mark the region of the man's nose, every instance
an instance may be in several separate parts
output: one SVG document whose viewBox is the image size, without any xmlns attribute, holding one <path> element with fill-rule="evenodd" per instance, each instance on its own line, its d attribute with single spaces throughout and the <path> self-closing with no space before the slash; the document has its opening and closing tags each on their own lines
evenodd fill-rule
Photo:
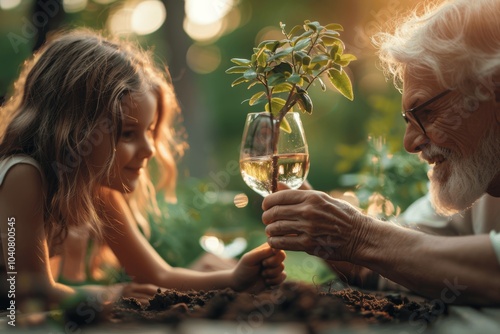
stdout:
<svg viewBox="0 0 500 334">
<path fill-rule="evenodd" d="M 421 151 L 423 147 L 429 142 L 429 138 L 424 134 L 420 128 L 411 122 L 408 122 L 406 128 L 405 134 L 403 139 L 403 143 L 406 151 L 410 153 L 417 153 Z"/>
</svg>

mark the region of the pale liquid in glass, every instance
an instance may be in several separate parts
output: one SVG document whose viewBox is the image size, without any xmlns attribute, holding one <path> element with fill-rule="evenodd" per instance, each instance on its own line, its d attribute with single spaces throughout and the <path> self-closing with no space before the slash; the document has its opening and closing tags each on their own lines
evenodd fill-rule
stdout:
<svg viewBox="0 0 500 334">
<path fill-rule="evenodd" d="M 240 161 L 240 167 L 241 173 L 246 184 L 252 189 L 263 196 L 269 195 L 272 191 L 272 156 L 261 156 L 246 158 Z M 296 189 L 300 187 L 307 176 L 309 168 L 309 155 L 304 153 L 296 154 L 284 154 L 278 155 L 278 183 L 286 184 L 290 189 Z"/>
</svg>

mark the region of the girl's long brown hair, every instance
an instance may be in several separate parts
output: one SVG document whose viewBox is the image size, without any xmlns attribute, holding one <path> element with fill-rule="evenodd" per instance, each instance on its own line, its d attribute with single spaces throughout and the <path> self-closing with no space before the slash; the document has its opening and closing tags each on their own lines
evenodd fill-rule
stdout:
<svg viewBox="0 0 500 334">
<path fill-rule="evenodd" d="M 156 189 L 164 190 L 167 198 L 175 200 L 176 158 L 183 154 L 185 145 L 174 125 L 180 111 L 167 71 L 158 70 L 150 55 L 129 43 L 105 38 L 98 33 L 88 30 L 76 30 L 60 33 L 50 40 L 31 60 L 26 62 L 11 97 L 0 110 L 0 160 L 15 154 L 29 155 L 39 163 L 43 171 L 45 183 L 45 224 L 48 237 L 52 242 L 64 240 L 69 227 L 82 227 L 96 236 L 101 236 L 103 220 L 98 208 L 99 188 L 110 175 L 115 152 L 111 150 L 105 168 L 97 172 L 88 164 L 88 157 L 96 145 L 109 138 L 111 148 L 115 147 L 121 131 L 122 115 L 121 99 L 123 95 L 136 93 L 146 90 L 153 90 L 158 95 L 158 122 L 154 133 L 156 150 L 155 159 L 159 176 Z M 140 180 L 140 184 L 131 201 L 136 209 L 144 211 L 150 209 L 156 212 L 155 191 L 147 172 Z M 112 136 L 102 136 L 108 132 Z"/>
</svg>

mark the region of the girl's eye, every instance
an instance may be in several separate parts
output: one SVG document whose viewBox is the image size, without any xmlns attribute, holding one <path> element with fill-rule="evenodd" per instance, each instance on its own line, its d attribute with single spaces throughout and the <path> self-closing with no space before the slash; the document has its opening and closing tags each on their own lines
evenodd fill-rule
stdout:
<svg viewBox="0 0 500 334">
<path fill-rule="evenodd" d="M 127 140 L 133 139 L 134 135 L 134 132 L 132 131 L 124 131 L 123 133 L 122 131 L 121 138 Z"/>
</svg>

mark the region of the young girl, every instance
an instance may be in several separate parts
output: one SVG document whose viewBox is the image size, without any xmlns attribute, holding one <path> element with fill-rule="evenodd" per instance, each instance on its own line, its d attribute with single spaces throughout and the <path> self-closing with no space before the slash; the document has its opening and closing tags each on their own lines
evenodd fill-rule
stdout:
<svg viewBox="0 0 500 334">
<path fill-rule="evenodd" d="M 0 266 L 8 278 L 1 278 L 6 290 L 0 292 L 7 305 L 15 301 L 18 310 L 23 301 L 35 298 L 40 299 L 50 308 L 81 291 L 98 295 L 101 301 L 116 299 L 119 295 L 132 296 L 146 302 L 158 288 L 193 289 L 216 289 L 228 287 L 238 290 L 258 290 L 284 281 L 283 267 L 284 253 L 263 245 L 245 254 L 233 269 L 206 273 L 171 267 L 157 254 L 137 227 L 137 220 L 156 210 L 155 195 L 149 172 L 159 176 L 157 188 L 163 190 L 168 198 L 174 198 L 176 172 L 175 159 L 183 153 L 184 144 L 179 140 L 173 124 L 179 111 L 172 87 L 153 63 L 149 55 L 125 43 L 108 40 L 91 31 L 75 31 L 63 34 L 49 42 L 24 68 L 12 97 L 0 112 L 0 225 L 3 256 Z M 86 248 L 87 240 L 99 241 L 109 247 L 133 282 L 127 285 L 108 286 L 84 285 L 77 288 L 62 283 L 62 273 L 80 273 L 85 257 L 71 256 L 71 250 Z M 147 165 L 153 156 L 155 170 L 148 170 Z M 8 294 L 15 280 L 15 299 Z"/>
</svg>

